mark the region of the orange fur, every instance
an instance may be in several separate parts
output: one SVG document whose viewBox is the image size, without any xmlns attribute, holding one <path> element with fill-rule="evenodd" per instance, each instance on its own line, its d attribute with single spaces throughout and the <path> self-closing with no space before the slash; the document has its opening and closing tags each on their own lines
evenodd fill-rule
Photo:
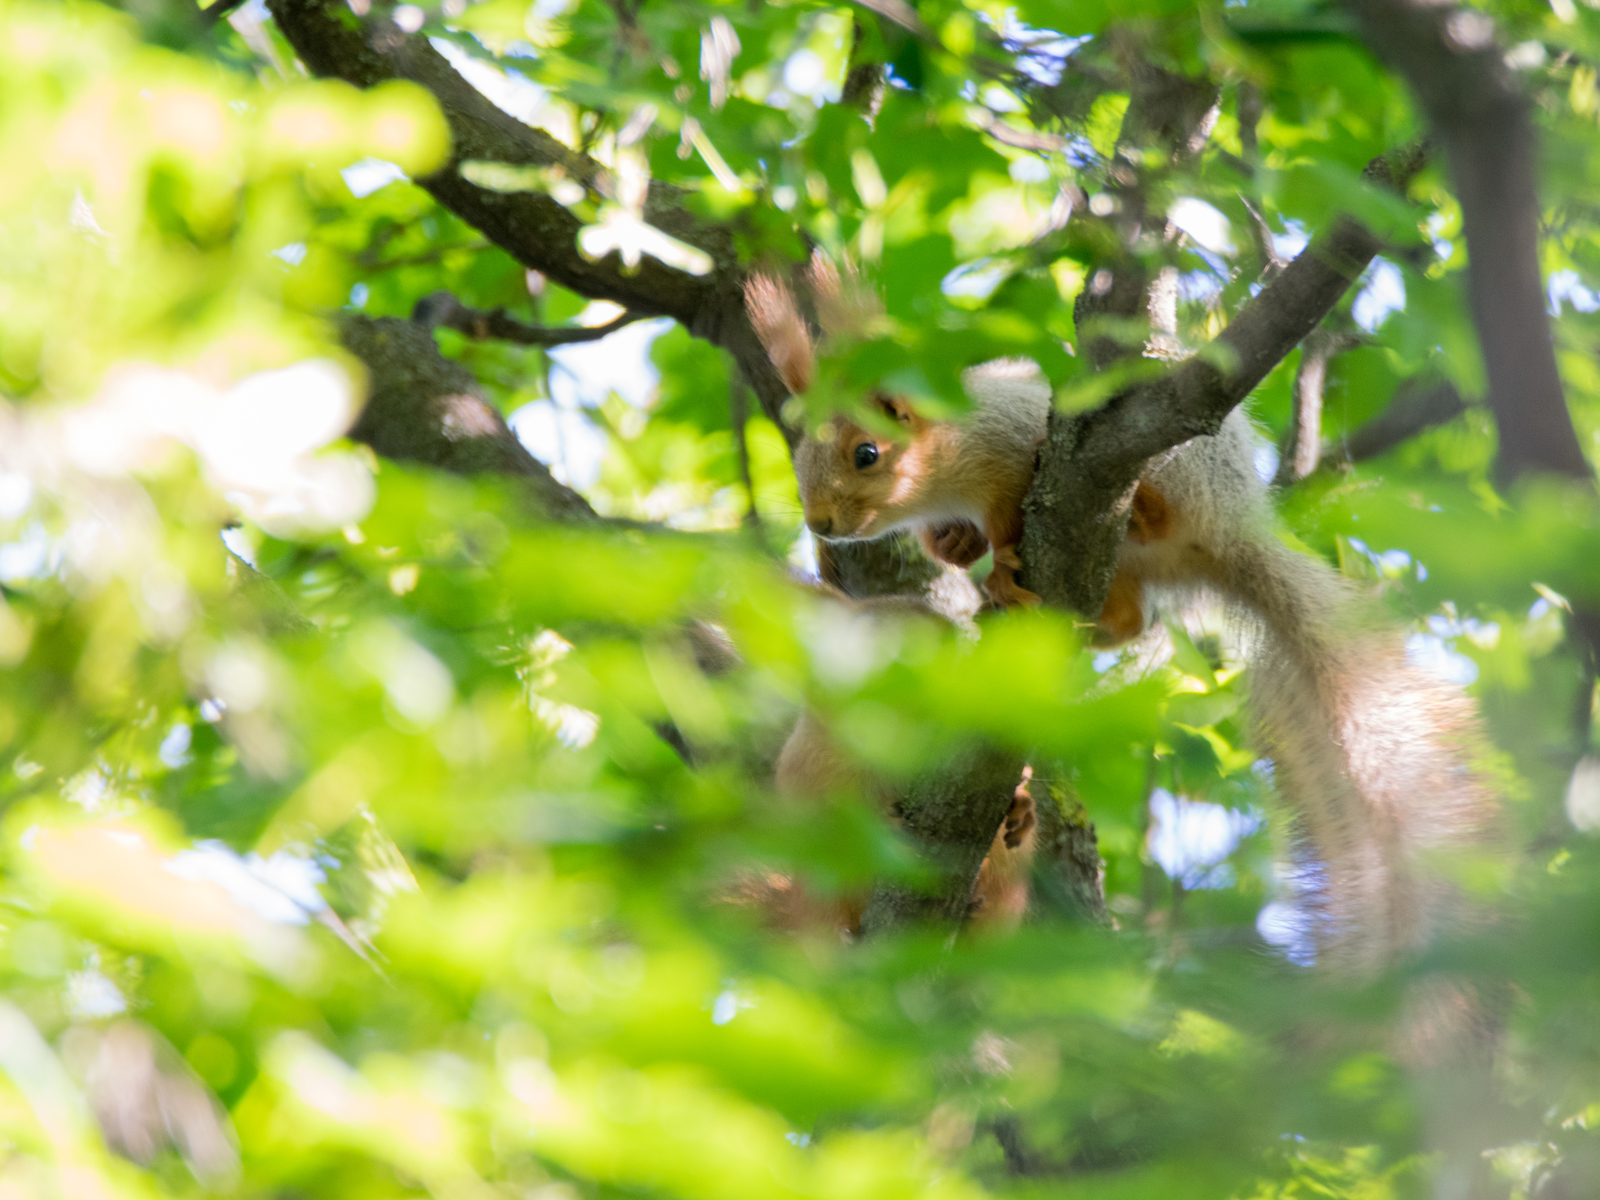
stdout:
<svg viewBox="0 0 1600 1200">
<path fill-rule="evenodd" d="M 1015 583 L 1015 572 L 1022 566 L 1015 549 L 1022 530 L 1022 502 L 1033 479 L 1032 451 L 1040 435 L 1029 429 L 1007 428 L 998 439 L 993 430 L 965 422 L 929 422 L 900 397 L 876 396 L 873 401 L 896 423 L 896 432 L 885 435 L 841 414 L 796 448 L 796 465 L 806 522 L 819 538 L 850 540 L 873 539 L 898 529 L 917 530 L 934 556 L 966 566 L 979 554 L 977 533 L 995 549 L 995 566 L 985 586 L 992 600 L 1001 606 L 1038 603 L 1037 597 Z M 866 467 L 858 466 L 857 447 L 871 443 L 877 459 Z M 970 527 L 969 532 L 934 534 L 956 526 Z"/>
<path fill-rule="evenodd" d="M 862 286 L 854 264 L 846 259 L 843 274 L 820 249 L 813 254 L 808 271 L 808 278 L 820 325 L 825 335 L 835 339 L 861 336 L 869 324 L 882 314 L 882 306 L 877 296 Z"/>
<path fill-rule="evenodd" d="M 1107 598 L 1097 620 L 1092 642 L 1096 648 L 1108 648 L 1121 645 L 1144 632 L 1146 620 L 1142 605 L 1142 583 L 1136 574 L 1123 568 L 1115 575 L 1108 591 Z"/>
<path fill-rule="evenodd" d="M 1163 495 L 1148 483 L 1141 481 L 1136 487 L 1133 498 L 1127 537 L 1138 544 L 1162 540 L 1169 536 L 1174 518 Z"/>
<path fill-rule="evenodd" d="M 808 390 L 815 373 L 815 355 L 810 335 L 798 311 L 793 294 L 781 280 L 765 275 L 754 275 L 747 281 L 744 289 L 746 308 L 753 327 L 785 386 L 797 396 Z"/>
</svg>

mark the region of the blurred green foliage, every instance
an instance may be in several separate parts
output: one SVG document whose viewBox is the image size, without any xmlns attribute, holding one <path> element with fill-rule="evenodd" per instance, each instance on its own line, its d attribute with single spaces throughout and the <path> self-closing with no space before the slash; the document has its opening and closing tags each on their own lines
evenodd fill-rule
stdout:
<svg viewBox="0 0 1600 1200">
<path fill-rule="evenodd" d="M 1171 622 L 1167 657 L 1092 655 L 1061 613 L 985 619 L 980 640 L 918 622 L 869 626 L 794 585 L 784 570 L 800 521 L 782 437 L 765 419 L 737 420 L 726 360 L 682 330 L 649 327 L 641 395 L 560 393 L 564 355 L 438 334 L 507 413 L 543 414 L 600 451 L 587 494 L 602 511 L 664 526 L 576 531 L 533 524 L 506 485 L 401 467 L 339 443 L 362 385 L 329 320 L 342 308 L 401 317 L 433 290 L 550 325 L 604 320 L 587 300 L 528 274 L 413 185 L 449 152 L 441 115 L 420 89 L 311 83 L 255 4 L 208 33 L 184 4 L 0 3 L 0 804 L 0 1188 L 24 1196 L 579 1197 L 1391 1197 L 1432 1194 L 1440 1121 L 1479 1122 L 1504 1195 L 1527 1196 L 1553 1163 L 1592 1181 L 1600 1106 L 1600 850 L 1594 729 L 1563 621 L 1572 606 L 1600 606 L 1600 541 L 1593 498 L 1545 486 L 1504 494 L 1492 485 L 1493 429 L 1478 409 L 1349 474 L 1316 477 L 1284 498 L 1293 535 L 1379 589 L 1420 652 L 1473 684 L 1504 760 L 1514 866 L 1465 880 L 1495 919 L 1375 981 L 1316 973 L 1284 926 L 1286 834 L 1242 730 L 1248 674 L 1209 624 Z M 1225 83 L 1209 149 L 1156 191 L 1213 205 L 1232 246 L 1180 243 L 1182 336 L 1197 346 L 1223 325 L 1254 279 L 1244 196 L 1290 241 L 1351 210 L 1383 231 L 1403 302 L 1385 307 L 1376 285 L 1343 303 L 1371 332 L 1331 367 L 1325 431 L 1336 439 L 1382 410 L 1403 380 L 1442 375 L 1475 395 L 1482 371 L 1463 301 L 1460 213 L 1436 167 L 1400 202 L 1359 187 L 1360 166 L 1418 131 L 1408 98 L 1320 4 L 923 1 L 921 40 L 862 5 L 453 1 L 402 13 L 518 114 L 604 159 L 631 125 L 650 170 L 704 217 L 727 220 L 751 259 L 799 258 L 805 239 L 861 260 L 887 300 L 888 330 L 827 364 L 842 388 L 885 379 L 954 410 L 959 369 L 1000 353 L 1038 358 L 1067 407 L 1105 398 L 1074 355 L 1073 301 L 1103 244 L 1084 213 L 1062 226 L 1063 183 L 1099 195 L 1128 97 L 1115 88 L 1114 22 L 1137 22 L 1154 61 Z M 915 855 L 862 796 L 801 810 L 772 796 L 769 765 L 803 701 L 884 778 L 908 779 L 979 735 L 1023 752 L 1096 823 L 1114 929 L 1087 928 L 1053 908 L 1009 938 L 913 932 L 847 945 L 829 929 L 776 934 L 742 898 L 751 879 L 794 871 L 822 894 L 919 871 Z M 1586 447 L 1600 435 L 1596 134 L 1600 11 L 1494 2 L 1545 136 L 1545 258 L 1567 391 Z M 1407 1001 L 1437 971 L 1507 996 L 1499 1094 L 1441 1097 L 1408 1072 Z M 875 122 L 836 102 L 853 49 L 893 71 Z M 715 620 L 742 656 L 728 673 L 703 674 L 685 630 Z M 1293 357 L 1258 389 L 1251 411 L 1272 437 L 1286 422 Z M 1218 820 L 1234 831 L 1210 857 L 1197 849 Z M 692 768 L 661 734 L 669 723 L 694 751 Z M 1264 116 L 1241 129 L 1245 84 Z"/>
</svg>

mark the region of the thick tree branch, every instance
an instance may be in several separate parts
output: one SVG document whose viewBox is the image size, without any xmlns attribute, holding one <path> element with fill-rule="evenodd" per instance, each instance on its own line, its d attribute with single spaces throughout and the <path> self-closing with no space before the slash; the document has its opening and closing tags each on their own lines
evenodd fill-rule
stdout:
<svg viewBox="0 0 1600 1200">
<path fill-rule="evenodd" d="M 1210 346 L 1160 377 L 1120 394 L 1099 410 L 1067 418 L 1054 413 L 1029 499 L 1022 553 L 1025 585 L 1051 603 L 1087 614 L 1098 613 L 1115 566 L 1117 548 L 1124 536 L 1132 488 L 1147 459 L 1195 436 L 1215 433 L 1227 415 L 1289 352 L 1313 331 L 1381 247 L 1377 237 L 1354 220 L 1342 217 L 1328 233 L 1316 239 L 1253 298 Z M 1364 172 L 1369 181 L 1403 190 L 1425 160 L 1426 147 L 1419 145 L 1373 161 Z"/>
<path fill-rule="evenodd" d="M 440 326 L 457 330 L 476 339 L 495 339 L 529 346 L 556 346 L 596 341 L 627 325 L 644 318 L 644 314 L 625 312 L 609 322 L 598 326 L 545 327 L 529 325 L 509 316 L 502 307 L 488 312 L 465 305 L 450 293 L 441 291 L 433 293 L 417 302 L 411 315 L 412 322 L 429 329 Z"/>
<path fill-rule="evenodd" d="M 728 230 L 696 221 L 680 204 L 677 190 L 658 182 L 650 186 L 643 217 L 653 226 L 711 255 L 712 272 L 698 278 L 646 256 L 635 270 L 626 270 L 615 252 L 592 262 L 578 251 L 580 220 L 550 196 L 537 191 L 497 192 L 471 182 L 461 171 L 472 161 L 555 168 L 592 191 L 606 191 L 611 183 L 603 165 L 503 112 L 463 79 L 423 36 L 407 36 L 379 13 L 351 28 L 332 0 L 269 0 L 268 8 L 295 51 L 314 74 L 343 79 L 364 88 L 394 78 L 410 79 L 434 93 L 449 123 L 453 148 L 450 164 L 418 182 L 443 204 L 521 262 L 585 297 L 610 300 L 639 315 L 674 317 L 693 334 L 728 349 L 744 372 L 767 414 L 777 422 L 786 393 L 746 317 L 742 295 L 743 274 Z"/>
<path fill-rule="evenodd" d="M 1037 909 L 1051 909 L 1103 926 L 1111 920 L 1104 895 L 1103 870 L 1096 830 L 1084 806 L 1069 789 L 1037 778 L 1030 784 L 1036 800 L 1037 822 L 1035 880 Z"/>
<path fill-rule="evenodd" d="M 1507 480 L 1529 471 L 1547 471 L 1591 481 L 1592 475 L 1570 419 L 1553 351 L 1538 258 L 1539 204 L 1536 188 L 1536 143 L 1527 100 L 1506 65 L 1491 18 L 1477 9 L 1413 0 L 1345 0 L 1345 5 L 1362 23 L 1369 46 L 1409 81 L 1445 151 L 1461 209 L 1469 258 L 1468 293 L 1488 374 L 1488 402 L 1499 428 L 1498 470 Z"/>
<path fill-rule="evenodd" d="M 526 493 L 541 515 L 560 520 L 599 521 L 584 498 L 557 482 L 544 465 L 532 457 L 508 427 L 470 370 L 440 354 L 430 332 L 423 326 L 401 319 L 350 316 L 340 330 L 345 346 L 365 364 L 369 377 L 368 403 L 350 436 L 390 459 L 419 462 L 455 473 L 498 473 L 525 480 Z"/>
<path fill-rule="evenodd" d="M 967 917 L 977 872 L 1011 803 L 1012 794 L 1022 776 L 1023 758 L 1018 754 L 988 746 L 967 749 L 942 770 L 919 777 L 898 806 L 905 828 L 923 849 L 926 864 L 936 875 L 931 888 L 921 890 L 896 883 L 881 883 L 875 889 L 862 919 L 862 930 L 868 935 L 907 925 L 927 924 L 960 925 Z"/>
</svg>

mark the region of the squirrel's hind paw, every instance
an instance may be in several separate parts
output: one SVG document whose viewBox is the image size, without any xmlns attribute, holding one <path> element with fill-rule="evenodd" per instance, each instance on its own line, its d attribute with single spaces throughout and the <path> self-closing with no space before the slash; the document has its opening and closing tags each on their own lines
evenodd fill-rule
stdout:
<svg viewBox="0 0 1600 1200">
<path fill-rule="evenodd" d="M 1003 828 L 1004 844 L 1009 848 L 1014 849 L 1021 845 L 1029 832 L 1035 827 L 1037 820 L 1035 804 L 1026 779 L 1014 790 L 1012 803 L 1004 819 Z"/>
<path fill-rule="evenodd" d="M 1123 569 L 1113 579 L 1103 607 L 1097 619 L 1091 643 L 1096 649 L 1107 649 L 1125 644 L 1145 632 L 1147 618 L 1143 606 L 1142 585 L 1139 579 Z"/>
<path fill-rule="evenodd" d="M 1022 587 L 1016 582 L 1015 573 L 1023 565 L 1013 546 L 996 546 L 994 554 L 994 567 L 984 584 L 991 600 L 998 605 L 1006 607 L 1039 605 L 1043 602 L 1038 595 Z"/>
</svg>

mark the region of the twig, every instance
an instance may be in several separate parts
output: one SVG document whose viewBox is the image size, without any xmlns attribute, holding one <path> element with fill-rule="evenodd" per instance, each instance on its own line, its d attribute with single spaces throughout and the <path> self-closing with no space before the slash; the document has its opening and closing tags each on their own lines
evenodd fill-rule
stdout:
<svg viewBox="0 0 1600 1200">
<path fill-rule="evenodd" d="M 1258 277 L 1261 284 L 1270 283 L 1288 262 L 1277 253 L 1273 231 L 1263 216 L 1241 192 L 1238 198 L 1249 216 L 1251 234 L 1258 256 Z"/>
<path fill-rule="evenodd" d="M 530 325 L 512 318 L 501 308 L 486 312 L 463 304 L 450 293 L 441 290 L 419 300 L 413 310 L 410 320 L 427 328 L 442 326 L 455 329 L 477 339 L 494 339 L 532 346 L 553 346 L 596 341 L 627 325 L 644 318 L 646 314 L 626 311 L 608 323 L 598 326 L 543 327 Z"/>
<path fill-rule="evenodd" d="M 739 463 L 741 479 L 747 494 L 748 506 L 742 523 L 759 533 L 762 529 L 762 522 L 757 508 L 748 441 L 748 386 L 735 366 L 730 372 L 729 391 L 730 420 L 733 430 Z"/>
<path fill-rule="evenodd" d="M 937 41 L 934 31 L 922 21 L 914 6 L 905 0 L 857 0 L 861 7 L 874 12 L 906 30 L 921 40 L 933 42 Z"/>
<path fill-rule="evenodd" d="M 1264 110 L 1263 102 L 1259 90 L 1251 82 L 1245 81 L 1238 85 L 1236 96 L 1236 105 L 1241 147 L 1246 161 L 1253 169 L 1257 162 L 1259 154 L 1257 129 Z"/>
<path fill-rule="evenodd" d="M 493 243 L 481 240 L 471 242 L 455 243 L 412 255 L 383 260 L 377 254 L 381 246 L 370 248 L 357 257 L 357 262 L 365 269 L 374 273 L 413 266 L 433 265 L 452 253 L 463 252 L 475 253 L 490 249 Z"/>
<path fill-rule="evenodd" d="M 201 11 L 200 16 L 203 27 L 208 28 L 214 27 L 224 18 L 244 4 L 247 0 L 219 0 Z"/>
<path fill-rule="evenodd" d="M 1069 145 L 1069 139 L 1062 136 L 1021 129 L 1011 125 L 992 109 L 983 108 L 977 113 L 974 125 L 1003 144 L 1020 149 L 1044 153 L 1060 152 Z"/>
<path fill-rule="evenodd" d="M 1321 424 L 1327 369 L 1334 356 L 1361 345 L 1361 337 L 1352 332 L 1318 328 L 1301 345 L 1301 359 L 1293 382 L 1290 420 L 1280 451 L 1279 465 L 1274 482 L 1277 486 L 1288 486 L 1309 475 L 1318 466 L 1321 455 Z"/>
<path fill-rule="evenodd" d="M 1448 422 L 1467 410 L 1468 405 L 1451 383 L 1440 382 L 1430 385 L 1409 385 L 1402 388 L 1384 411 L 1348 435 L 1336 446 L 1329 447 L 1322 456 L 1319 466 L 1333 468 L 1366 460 L 1377 456 L 1428 428 Z"/>
<path fill-rule="evenodd" d="M 863 55 L 867 43 L 866 29 L 860 19 L 855 19 L 852 28 L 852 42 L 845 80 L 841 90 L 840 104 L 860 110 L 870 126 L 874 122 L 882 101 L 887 73 L 884 63 L 869 60 Z"/>
</svg>

